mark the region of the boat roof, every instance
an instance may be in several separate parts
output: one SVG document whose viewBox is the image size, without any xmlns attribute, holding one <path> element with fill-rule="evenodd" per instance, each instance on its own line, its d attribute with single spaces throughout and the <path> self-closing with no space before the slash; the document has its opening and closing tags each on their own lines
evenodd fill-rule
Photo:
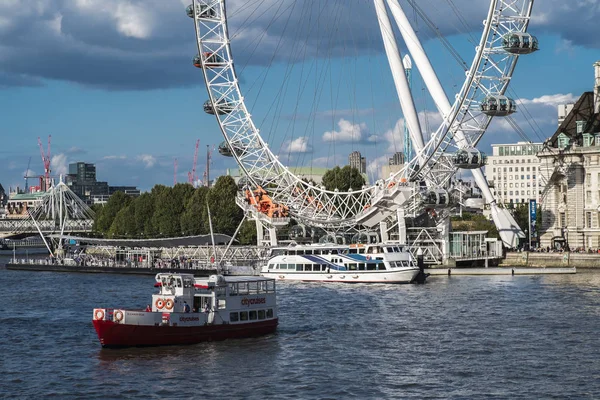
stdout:
<svg viewBox="0 0 600 400">
<path fill-rule="evenodd" d="M 267 281 L 272 281 L 275 279 L 273 278 L 268 278 L 261 276 L 224 276 L 226 282 L 230 283 L 243 282 Z"/>
</svg>

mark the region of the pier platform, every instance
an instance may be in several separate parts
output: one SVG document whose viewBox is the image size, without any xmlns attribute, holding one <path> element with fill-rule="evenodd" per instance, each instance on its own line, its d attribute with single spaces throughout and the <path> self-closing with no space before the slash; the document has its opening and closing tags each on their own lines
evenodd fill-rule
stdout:
<svg viewBox="0 0 600 400">
<path fill-rule="evenodd" d="M 558 274 L 576 274 L 576 267 L 553 267 L 549 268 L 541 267 L 501 267 L 479 268 L 431 268 L 425 269 L 425 272 L 430 274 L 432 276 L 439 276 L 443 275 L 450 276 L 460 276 L 505 275 L 535 275 Z"/>
</svg>

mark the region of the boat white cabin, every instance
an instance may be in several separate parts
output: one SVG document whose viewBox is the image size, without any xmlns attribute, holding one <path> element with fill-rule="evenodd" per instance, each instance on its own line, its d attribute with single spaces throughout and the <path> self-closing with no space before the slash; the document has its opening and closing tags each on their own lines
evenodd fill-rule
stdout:
<svg viewBox="0 0 600 400">
<path fill-rule="evenodd" d="M 272 248 L 269 262 L 261 270 L 261 276 L 282 280 L 319 281 L 335 282 L 408 283 L 412 282 L 418 274 L 419 270 L 414 259 L 406 246 L 395 243 L 378 243 L 376 244 L 354 244 L 350 245 L 320 244 L 304 245 Z"/>
</svg>

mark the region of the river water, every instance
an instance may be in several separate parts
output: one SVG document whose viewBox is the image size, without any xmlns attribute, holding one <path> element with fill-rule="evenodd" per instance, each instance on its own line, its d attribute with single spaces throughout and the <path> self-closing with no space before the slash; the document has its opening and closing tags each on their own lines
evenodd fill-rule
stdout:
<svg viewBox="0 0 600 400">
<path fill-rule="evenodd" d="M 254 339 L 234 340 L 186 346 L 114 350 L 101 348 L 91 322 L 93 307 L 145 307 L 154 291 L 152 277 L 140 276 L 11 271 L 0 269 L 2 287 L 0 314 L 0 398 L 86 398 L 328 399 L 455 398 L 461 399 L 570 398 L 600 398 L 600 272 L 579 272 L 575 275 L 538 276 L 430 277 L 426 285 L 365 285 L 278 283 L 280 324 L 276 334 Z"/>
</svg>

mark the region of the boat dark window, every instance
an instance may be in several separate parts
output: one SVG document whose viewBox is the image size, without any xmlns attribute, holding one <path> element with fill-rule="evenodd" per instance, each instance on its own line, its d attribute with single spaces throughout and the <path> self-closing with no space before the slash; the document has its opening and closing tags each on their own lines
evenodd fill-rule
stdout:
<svg viewBox="0 0 600 400">
<path fill-rule="evenodd" d="M 275 290 L 275 282 L 273 281 L 267 281 L 267 292 L 274 292 Z"/>
<path fill-rule="evenodd" d="M 319 255 L 321 254 L 321 250 L 320 249 L 316 249 L 312 252 L 314 253 L 312 254 Z"/>
<path fill-rule="evenodd" d="M 256 320 L 257 318 L 257 311 L 249 311 L 249 319 L 252 320 Z"/>
<path fill-rule="evenodd" d="M 357 270 L 357 264 L 355 263 L 352 263 L 348 264 L 348 266 L 349 270 L 353 270 L 351 271 Z"/>
<path fill-rule="evenodd" d="M 313 254 L 313 250 L 305 250 L 305 254 L 309 255 L 312 254 Z"/>
<path fill-rule="evenodd" d="M 296 251 L 294 250 L 289 250 L 285 253 L 288 255 L 295 255 L 296 253 Z"/>
<path fill-rule="evenodd" d="M 304 255 L 304 250 L 297 250 L 297 255 Z"/>
<path fill-rule="evenodd" d="M 304 271 L 312 271 L 312 265 L 310 264 L 305 264 L 304 267 Z"/>
<path fill-rule="evenodd" d="M 297 264 L 295 269 L 297 270 L 295 271 L 302 271 L 303 269 L 303 265 L 301 264 Z"/>
<path fill-rule="evenodd" d="M 332 249 L 331 251 L 330 249 L 330 254 L 338 254 L 338 250 L 336 249 Z"/>
<path fill-rule="evenodd" d="M 276 249 L 272 251 L 272 256 L 277 256 L 284 255 L 286 252 L 282 249 Z"/>
<path fill-rule="evenodd" d="M 377 268 L 375 263 L 367 263 L 367 270 L 376 270 Z"/>
<path fill-rule="evenodd" d="M 238 293 L 238 288 L 236 283 L 231 283 L 229 286 L 229 295 L 232 296 L 236 296 Z"/>
<path fill-rule="evenodd" d="M 321 270 L 321 266 L 320 264 L 316 264 L 311 267 L 313 267 L 313 271 L 319 272 Z"/>
<path fill-rule="evenodd" d="M 239 313 L 240 315 L 240 320 L 243 321 L 247 321 L 248 319 L 248 312 L 246 311 L 244 311 Z"/>
<path fill-rule="evenodd" d="M 385 263 L 380 263 L 378 266 L 378 270 L 386 270 L 386 268 L 384 264 Z"/>
<path fill-rule="evenodd" d="M 269 318 L 273 318 L 273 309 L 268 309 L 266 312 L 266 317 Z"/>
<path fill-rule="evenodd" d="M 394 247 L 394 251 L 397 252 L 402 252 L 401 248 L 398 247 Z"/>
<path fill-rule="evenodd" d="M 265 310 L 258 310 L 258 319 L 261 320 L 265 319 Z"/>
<path fill-rule="evenodd" d="M 258 282 L 254 281 L 256 282 L 249 282 L 248 284 L 249 290 L 249 294 L 254 294 L 258 293 Z"/>
<path fill-rule="evenodd" d="M 366 270 L 365 269 L 365 264 L 363 263 L 359 263 L 358 265 L 358 269 L 362 271 Z"/>
<path fill-rule="evenodd" d="M 241 295 L 246 295 L 249 293 L 248 282 L 239 282 L 238 293 Z"/>
<path fill-rule="evenodd" d="M 349 253 L 352 254 L 357 254 L 357 249 L 353 248 L 349 250 Z"/>
<path fill-rule="evenodd" d="M 239 316 L 237 312 L 231 312 L 230 315 L 230 322 L 237 322 L 239 320 Z"/>
<path fill-rule="evenodd" d="M 360 248 L 359 250 L 359 254 L 364 254 L 366 250 L 365 248 Z"/>
<path fill-rule="evenodd" d="M 258 291 L 259 293 L 263 293 L 267 292 L 266 285 L 267 282 L 265 281 L 261 281 L 259 282 L 258 283 Z"/>
</svg>

